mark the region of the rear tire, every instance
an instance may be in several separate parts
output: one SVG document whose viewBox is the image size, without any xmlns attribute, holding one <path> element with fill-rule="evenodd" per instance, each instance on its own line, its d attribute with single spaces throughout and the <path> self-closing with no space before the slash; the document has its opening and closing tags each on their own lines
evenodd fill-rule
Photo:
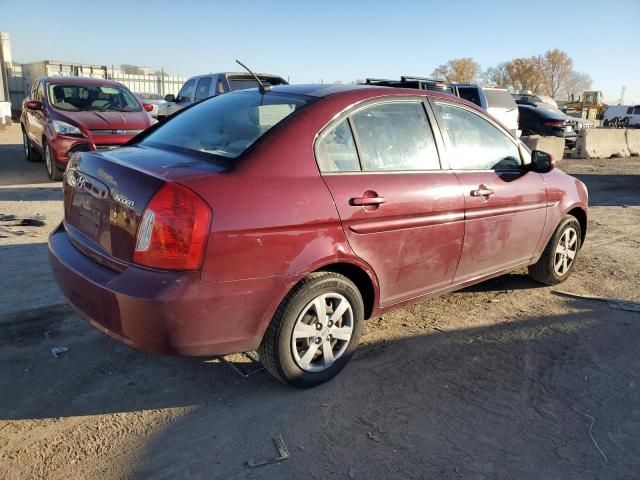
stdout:
<svg viewBox="0 0 640 480">
<path fill-rule="evenodd" d="M 533 280 L 546 285 L 556 285 L 566 280 L 569 276 L 574 266 L 578 254 L 581 247 L 581 228 L 577 219 L 570 215 L 566 215 L 560 223 L 547 245 L 542 255 L 539 260 L 528 268 L 529 275 Z"/>
<path fill-rule="evenodd" d="M 312 387 L 327 381 L 339 373 L 351 359 L 358 345 L 362 330 L 364 318 L 364 307 L 361 295 L 355 284 L 345 276 L 330 272 L 316 272 L 308 275 L 287 295 L 278 308 L 265 333 L 258 351 L 261 361 L 266 369 L 275 377 L 281 381 L 300 388 Z"/>
<path fill-rule="evenodd" d="M 48 143 L 45 139 L 44 144 L 44 152 L 46 168 L 49 179 L 53 181 L 61 181 L 63 174 L 58 168 L 50 148 Z"/>
<path fill-rule="evenodd" d="M 23 139 L 23 148 L 25 156 L 27 161 L 32 162 L 38 162 L 42 161 L 42 156 L 37 153 L 33 148 L 26 132 L 23 127 L 22 131 Z"/>
</svg>

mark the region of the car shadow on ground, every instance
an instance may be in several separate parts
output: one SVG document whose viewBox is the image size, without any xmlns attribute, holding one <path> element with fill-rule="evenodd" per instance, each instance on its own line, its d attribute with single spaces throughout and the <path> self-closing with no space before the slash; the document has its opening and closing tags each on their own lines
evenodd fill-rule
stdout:
<svg viewBox="0 0 640 480">
<path fill-rule="evenodd" d="M 313 478 L 463 478 L 632 478 L 640 464 L 640 397 L 638 390 L 640 323 L 637 314 L 612 310 L 600 302 L 564 299 L 567 314 L 553 317 L 531 315 L 518 321 L 445 332 L 437 332 L 363 345 L 350 365 L 335 380 L 311 390 L 295 390 L 277 382 L 263 371 L 245 379 L 223 363 L 198 359 L 166 358 L 142 354 L 103 336 L 71 314 L 38 318 L 26 325 L 18 322 L 2 325 L 0 393 L 2 397 L 2 419 L 39 419 L 135 412 L 138 417 L 168 408 L 183 412 L 152 436 L 128 474 L 133 478 L 245 478 L 305 478 L 310 470 Z M 278 456 L 272 440 L 281 435 L 291 454 L 290 460 L 251 471 L 244 462 Z M 70 350 L 55 359 L 50 352 L 52 346 L 67 346 Z"/>
<path fill-rule="evenodd" d="M 59 184 L 51 184 L 55 186 L 49 186 L 45 185 L 37 187 L 19 187 L 17 188 L 4 186 L 0 186 L 0 201 L 63 201 L 63 190 Z"/>
<path fill-rule="evenodd" d="M 472 285 L 461 290 L 461 292 L 501 292 L 515 290 L 528 290 L 536 288 L 543 288 L 546 286 L 530 279 L 524 270 L 523 273 L 509 273 L 480 283 Z"/>
<path fill-rule="evenodd" d="M 45 183 L 46 184 L 52 184 L 48 179 L 45 166 L 43 162 L 28 162 L 25 158 L 22 144 L 16 143 L 0 143 L 0 186 L 5 185 L 10 185 L 15 186 L 20 185 Z M 4 140 L 0 135 L 0 141 Z"/>
<path fill-rule="evenodd" d="M 640 175 L 630 175 L 620 174 L 614 175 L 592 174 L 571 174 L 575 177 L 584 182 L 589 190 L 589 206 L 593 207 L 602 206 L 640 206 Z"/>
</svg>

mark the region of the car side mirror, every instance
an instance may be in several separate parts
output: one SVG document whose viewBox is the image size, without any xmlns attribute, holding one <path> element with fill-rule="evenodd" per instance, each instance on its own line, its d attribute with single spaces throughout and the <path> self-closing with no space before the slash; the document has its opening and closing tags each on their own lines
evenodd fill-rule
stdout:
<svg viewBox="0 0 640 480">
<path fill-rule="evenodd" d="M 531 154 L 531 164 L 532 170 L 538 173 L 547 173 L 551 171 L 555 168 L 555 161 L 552 156 L 548 153 L 543 151 L 537 150 L 533 150 Z"/>
<path fill-rule="evenodd" d="M 176 99 L 174 95 L 172 94 L 167 94 L 164 98 L 166 102 L 175 102 Z"/>
<path fill-rule="evenodd" d="M 42 110 L 42 103 L 39 101 L 27 101 L 25 105 L 27 109 L 34 111 L 38 111 Z"/>
</svg>

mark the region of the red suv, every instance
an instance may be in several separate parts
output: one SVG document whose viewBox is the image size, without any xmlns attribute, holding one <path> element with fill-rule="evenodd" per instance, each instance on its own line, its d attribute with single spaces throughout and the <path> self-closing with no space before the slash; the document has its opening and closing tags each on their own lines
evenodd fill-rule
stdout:
<svg viewBox="0 0 640 480">
<path fill-rule="evenodd" d="M 107 149 L 123 144 L 155 122 L 147 113 L 154 106 L 143 104 L 122 84 L 108 80 L 77 77 L 44 77 L 36 80 L 33 85 L 30 94 L 23 102 L 21 120 L 24 150 L 28 161 L 39 161 L 44 158 L 48 175 L 51 180 L 61 180 L 62 172 L 73 152 Z"/>
<path fill-rule="evenodd" d="M 150 352 L 205 356 L 257 349 L 266 368 L 279 379 L 297 386 L 310 386 L 326 381 L 343 368 L 356 349 L 365 319 L 527 266 L 532 278 L 548 285 L 564 281 L 572 270 L 587 230 L 587 191 L 583 183 L 557 169 L 547 153 L 528 150 L 499 123 L 468 101 L 437 92 L 358 86 L 291 86 L 228 93 L 188 107 L 116 151 L 74 154 L 64 181 L 64 221 L 49 239 L 51 264 L 58 283 L 70 303 L 98 329 L 128 344 Z"/>
</svg>

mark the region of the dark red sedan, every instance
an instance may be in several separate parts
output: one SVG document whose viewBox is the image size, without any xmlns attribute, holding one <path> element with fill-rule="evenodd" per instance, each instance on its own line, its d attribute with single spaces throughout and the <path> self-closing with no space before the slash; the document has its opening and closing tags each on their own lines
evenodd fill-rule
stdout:
<svg viewBox="0 0 640 480">
<path fill-rule="evenodd" d="M 279 379 L 297 386 L 312 386 L 332 378 L 346 365 L 356 349 L 365 319 L 527 266 L 532 277 L 545 284 L 561 283 L 570 274 L 587 230 L 587 191 L 583 183 L 557 169 L 548 154 L 529 150 L 485 112 L 463 100 L 435 92 L 359 86 L 296 86 L 278 86 L 269 91 L 247 90 L 212 98 L 181 111 L 164 124 L 156 125 L 119 150 L 74 154 L 67 168 L 64 185 L 64 221 L 49 239 L 50 257 L 55 276 L 68 301 L 98 329 L 130 345 L 150 352 L 202 356 L 257 350 L 266 368 Z"/>
<path fill-rule="evenodd" d="M 76 152 L 109 149 L 123 144 L 156 122 L 147 112 L 153 109 L 152 105 L 142 103 L 122 84 L 110 80 L 79 77 L 43 77 L 35 80 L 29 95 L 24 101 L 20 120 L 22 129 L 24 150 L 27 161 L 39 161 L 44 159 L 48 175 L 51 180 L 60 180 L 64 169 L 71 155 Z"/>
</svg>

